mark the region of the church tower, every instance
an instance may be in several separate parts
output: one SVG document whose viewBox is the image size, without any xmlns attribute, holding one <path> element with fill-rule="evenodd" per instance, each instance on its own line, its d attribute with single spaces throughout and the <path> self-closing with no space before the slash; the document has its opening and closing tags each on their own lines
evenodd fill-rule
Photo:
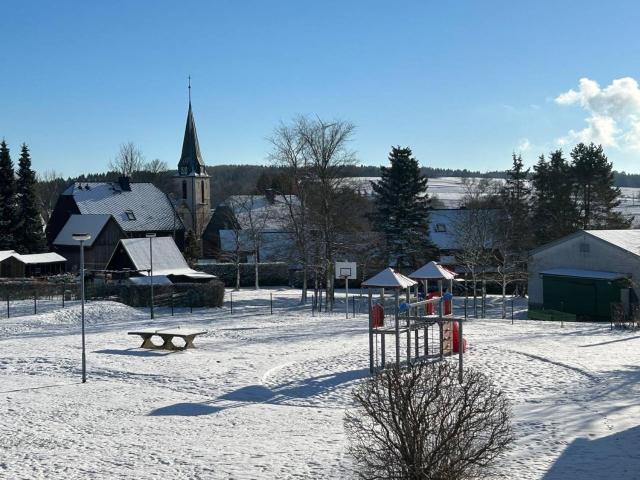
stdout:
<svg viewBox="0 0 640 480">
<path fill-rule="evenodd" d="M 191 102 L 191 87 L 189 82 L 189 105 L 181 156 L 178 165 L 178 173 L 174 178 L 174 190 L 179 203 L 177 209 L 187 230 L 192 230 L 200 241 L 203 233 L 211 218 L 210 181 L 200 150 Z"/>
</svg>

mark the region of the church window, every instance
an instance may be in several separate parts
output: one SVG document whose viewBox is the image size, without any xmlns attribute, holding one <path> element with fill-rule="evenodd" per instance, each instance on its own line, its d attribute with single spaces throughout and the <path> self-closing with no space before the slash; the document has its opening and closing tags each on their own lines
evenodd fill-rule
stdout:
<svg viewBox="0 0 640 480">
<path fill-rule="evenodd" d="M 187 185 L 186 181 L 183 181 L 182 184 L 182 197 L 183 199 L 187 199 Z"/>
<path fill-rule="evenodd" d="M 203 204 L 206 203 L 205 200 L 205 186 L 204 181 L 201 181 L 201 201 Z"/>
</svg>

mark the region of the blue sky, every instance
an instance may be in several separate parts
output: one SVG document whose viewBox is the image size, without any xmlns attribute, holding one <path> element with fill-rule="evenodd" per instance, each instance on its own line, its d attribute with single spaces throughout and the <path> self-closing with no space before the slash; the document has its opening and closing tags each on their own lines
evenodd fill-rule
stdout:
<svg viewBox="0 0 640 480">
<path fill-rule="evenodd" d="M 179 157 L 187 106 L 186 76 L 192 75 L 194 111 L 206 164 L 264 163 L 269 150 L 266 139 L 277 124 L 301 113 L 348 120 L 358 126 L 352 146 L 363 164 L 383 164 L 391 145 L 409 145 L 424 166 L 481 169 L 507 169 L 512 151 L 521 151 L 530 165 L 538 155 L 562 144 L 566 150 L 578 140 L 601 140 L 616 168 L 640 173 L 640 91 L 634 79 L 640 78 L 638 27 L 640 6 L 634 2 L 539 1 L 535 2 L 493 1 L 462 2 L 410 1 L 173 1 L 4 1 L 1 10 L 0 130 L 17 158 L 19 143 L 29 143 L 37 170 L 54 169 L 68 175 L 105 170 L 121 142 L 134 141 L 149 159 L 159 158 L 175 166 Z"/>
</svg>

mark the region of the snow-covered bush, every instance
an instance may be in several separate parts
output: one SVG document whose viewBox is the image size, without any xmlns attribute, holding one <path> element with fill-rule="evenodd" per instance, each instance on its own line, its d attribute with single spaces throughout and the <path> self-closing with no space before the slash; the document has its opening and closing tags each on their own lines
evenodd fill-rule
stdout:
<svg viewBox="0 0 640 480">
<path fill-rule="evenodd" d="M 483 478 L 498 456 L 512 442 L 511 417 L 509 404 L 504 395 L 487 376 L 473 369 L 465 369 L 464 384 L 458 384 L 456 367 L 448 362 L 419 364 L 408 370 L 388 369 L 362 382 L 353 391 L 355 406 L 346 413 L 345 426 L 349 441 L 349 450 L 355 461 L 359 477 L 365 479 L 443 479 L 450 480 Z"/>
</svg>

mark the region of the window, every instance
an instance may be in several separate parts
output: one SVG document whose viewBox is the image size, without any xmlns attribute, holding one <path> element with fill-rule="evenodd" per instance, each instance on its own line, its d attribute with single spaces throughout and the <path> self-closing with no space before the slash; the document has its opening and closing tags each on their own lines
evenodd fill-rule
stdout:
<svg viewBox="0 0 640 480">
<path fill-rule="evenodd" d="M 437 223 L 435 227 L 435 231 L 438 232 L 446 232 L 446 225 L 442 223 Z"/>
<path fill-rule="evenodd" d="M 201 181 L 201 203 L 206 203 L 205 200 L 205 185 L 204 181 Z"/>
<path fill-rule="evenodd" d="M 132 221 L 136 220 L 136 217 L 133 211 L 131 210 L 126 210 L 125 213 L 127 217 L 127 219 Z"/>
<path fill-rule="evenodd" d="M 186 181 L 183 180 L 182 185 L 182 198 L 186 200 L 187 198 L 187 185 Z"/>
<path fill-rule="evenodd" d="M 590 249 L 590 245 L 588 243 L 584 242 L 582 243 L 580 243 L 580 253 L 589 253 Z"/>
</svg>

